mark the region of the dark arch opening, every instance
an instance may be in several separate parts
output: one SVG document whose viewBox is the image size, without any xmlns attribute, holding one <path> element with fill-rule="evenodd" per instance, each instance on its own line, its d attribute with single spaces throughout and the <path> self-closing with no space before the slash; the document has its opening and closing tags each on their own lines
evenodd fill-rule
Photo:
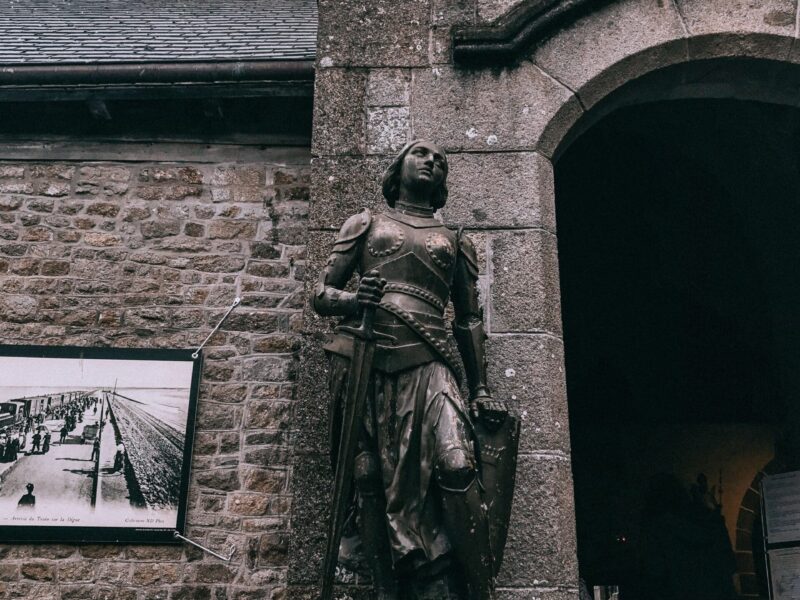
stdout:
<svg viewBox="0 0 800 600">
<path fill-rule="evenodd" d="M 556 201 L 564 333 L 580 570 L 589 585 L 621 585 L 621 599 L 656 598 L 650 584 L 666 586 L 667 574 L 677 568 L 698 595 L 681 597 L 713 600 L 698 587 L 711 569 L 735 569 L 736 593 L 754 599 L 766 593 L 759 577 L 759 557 L 736 542 L 752 538 L 755 519 L 742 518 L 743 499 L 760 469 L 777 456 L 797 469 L 796 398 L 800 392 L 800 189 L 800 108 L 750 100 L 714 99 L 698 94 L 698 98 L 640 103 L 608 110 L 571 137 L 556 161 Z M 668 521 L 655 519 L 674 482 L 658 475 L 675 475 L 687 497 L 701 472 L 707 479 L 721 503 L 729 546 L 700 538 L 711 535 L 682 520 L 671 521 L 670 532 L 684 535 L 679 541 L 665 534 Z M 706 548 L 695 571 L 687 544 Z M 654 539 L 662 540 L 655 557 L 651 551 Z"/>
</svg>

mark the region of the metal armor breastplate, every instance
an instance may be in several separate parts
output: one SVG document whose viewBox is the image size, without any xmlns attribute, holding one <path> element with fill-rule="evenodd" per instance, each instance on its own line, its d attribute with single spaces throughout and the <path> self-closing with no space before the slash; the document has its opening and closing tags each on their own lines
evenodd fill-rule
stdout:
<svg viewBox="0 0 800 600">
<path fill-rule="evenodd" d="M 394 342 L 378 341 L 374 367 L 387 372 L 395 372 L 440 358 L 430 344 L 446 345 L 448 333 L 444 320 L 444 311 L 448 302 L 454 273 L 456 254 L 456 235 L 433 218 L 409 216 L 393 211 L 375 216 L 367 234 L 360 264 L 360 273 L 376 270 L 387 282 L 382 301 L 390 303 L 410 315 L 423 329 L 427 342 L 398 317 L 385 310 L 378 309 L 374 324 L 375 330 L 393 337 Z M 345 336 L 337 336 L 337 340 L 325 347 L 330 351 L 349 356 L 352 341 Z"/>
<path fill-rule="evenodd" d="M 433 218 L 410 217 L 395 212 L 376 216 L 366 240 L 366 250 L 362 259 L 362 273 L 376 269 L 387 282 L 384 299 L 398 303 L 404 309 L 442 315 L 448 300 L 453 276 L 456 254 L 456 239 L 454 234 Z"/>
</svg>

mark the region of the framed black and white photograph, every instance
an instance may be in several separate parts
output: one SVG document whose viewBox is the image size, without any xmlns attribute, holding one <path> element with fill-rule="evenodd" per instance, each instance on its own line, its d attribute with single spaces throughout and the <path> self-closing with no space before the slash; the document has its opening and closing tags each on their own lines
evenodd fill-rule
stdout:
<svg viewBox="0 0 800 600">
<path fill-rule="evenodd" d="M 175 542 L 174 532 L 183 533 L 195 412 L 200 378 L 201 358 L 192 359 L 192 350 L 83 348 L 71 347 L 0 346 L 0 542 L 42 541 L 59 542 L 82 541 Z"/>
</svg>

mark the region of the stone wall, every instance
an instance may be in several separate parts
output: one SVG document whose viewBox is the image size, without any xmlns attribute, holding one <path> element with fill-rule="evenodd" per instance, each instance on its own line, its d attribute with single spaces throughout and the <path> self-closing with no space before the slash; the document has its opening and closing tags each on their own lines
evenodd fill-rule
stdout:
<svg viewBox="0 0 800 600">
<path fill-rule="evenodd" d="M 0 545 L 0 598 L 174 600 L 282 598 L 286 582 L 288 517 L 293 495 L 288 485 L 290 466 L 290 416 L 293 410 L 302 307 L 309 172 L 308 148 L 213 147 L 185 144 L 176 153 L 155 145 L 82 145 L 78 142 L 53 147 L 21 152 L 30 160 L 10 160 L 7 146 L 0 162 L 0 342 L 11 344 L 197 348 L 238 294 L 243 301 L 207 346 L 198 411 L 188 515 L 188 536 L 216 550 L 237 549 L 230 564 L 188 546 L 92 545 Z"/>
<path fill-rule="evenodd" d="M 497 3 L 468 0 L 418 0 L 412 2 L 321 0 L 315 103 L 309 246 L 309 287 L 323 264 L 339 224 L 364 206 L 381 210 L 380 179 L 384 168 L 407 140 L 426 137 L 443 145 L 449 156 L 449 201 L 441 215 L 447 224 L 464 227 L 477 246 L 481 267 L 480 282 L 489 333 L 490 386 L 523 417 L 520 464 L 515 503 L 504 566 L 498 581 L 501 599 L 536 597 L 545 600 L 572 598 L 577 590 L 577 569 L 559 295 L 551 155 L 558 138 L 549 134 L 548 126 L 556 115 L 579 114 L 580 108 L 572 93 L 529 61 L 510 68 L 467 70 L 452 65 L 450 35 L 453 25 L 476 23 Z M 292 486 L 295 492 L 290 553 L 290 594 L 298 598 L 313 598 L 318 585 L 326 525 L 330 470 L 326 454 L 325 364 L 319 341 L 331 325 L 307 309 L 303 324 L 305 338 L 297 416 L 298 440 Z M 357 598 L 368 588 L 356 579 L 346 593 Z"/>
<path fill-rule="evenodd" d="M 399 4 L 391 1 L 320 0 L 312 169 L 308 284 L 322 266 L 337 226 L 362 207 L 381 207 L 379 176 L 393 155 L 408 139 L 427 138 L 442 144 L 450 156 L 450 198 L 442 216 L 447 223 L 464 226 L 477 245 L 481 261 L 482 300 L 488 316 L 490 385 L 523 416 L 518 484 L 505 562 L 498 580 L 500 598 L 555 600 L 577 597 L 577 564 L 557 258 L 553 161 L 565 136 L 608 95 L 627 82 L 666 66 L 698 60 L 731 56 L 796 61 L 796 0 L 772 0 L 761 2 L 620 0 L 598 3 L 522 49 L 508 63 L 477 66 L 453 63 L 452 28 L 488 24 L 516 5 L 539 6 L 535 0 L 415 0 Z M 295 426 L 298 432 L 293 487 L 297 495 L 292 518 L 293 539 L 301 540 L 290 548 L 289 592 L 300 598 L 313 597 L 324 541 L 329 485 L 325 437 L 325 367 L 318 343 L 330 324 L 307 311 L 303 322 L 304 346 Z M 703 87 L 705 95 L 730 93 L 724 85 Z M 356 598 L 365 588 L 357 580 L 347 593 Z"/>
</svg>

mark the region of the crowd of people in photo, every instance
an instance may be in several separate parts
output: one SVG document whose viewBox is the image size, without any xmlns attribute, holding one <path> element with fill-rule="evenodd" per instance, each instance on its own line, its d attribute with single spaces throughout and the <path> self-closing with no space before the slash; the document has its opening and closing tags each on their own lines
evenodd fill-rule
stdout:
<svg viewBox="0 0 800 600">
<path fill-rule="evenodd" d="M 77 428 L 77 424 L 82 422 L 84 414 L 91 406 L 96 415 L 99 401 L 95 396 L 84 395 L 69 399 L 62 395 L 48 397 L 44 408 L 35 414 L 21 415 L 18 421 L 13 425 L 3 427 L 0 431 L 0 462 L 12 462 L 17 460 L 21 452 L 25 451 L 29 454 L 45 454 L 50 450 L 52 438 L 52 431 L 45 422 L 62 421 L 61 427 L 57 430 L 60 444 L 66 443 L 69 434 Z"/>
<path fill-rule="evenodd" d="M 63 445 L 72 443 L 91 444 L 90 460 L 94 462 L 96 473 L 100 471 L 101 429 L 108 421 L 111 414 L 104 410 L 99 394 L 66 393 L 61 395 L 45 396 L 33 399 L 37 404 L 26 398 L 7 402 L 0 405 L 0 414 L 5 417 L 5 423 L 0 422 L 0 463 L 11 463 L 25 456 L 48 454 L 52 443 Z M 106 467 L 104 473 L 124 472 L 128 463 L 126 449 L 117 431 L 114 441 L 113 466 Z M 36 506 L 33 482 L 28 482 L 25 488 L 27 492 L 19 498 L 17 510 L 32 509 Z M 18 413 L 5 410 L 7 405 L 16 405 Z M 87 422 L 71 437 L 71 433 L 80 427 L 86 417 Z M 58 437 L 57 441 L 53 440 L 54 435 Z"/>
</svg>

